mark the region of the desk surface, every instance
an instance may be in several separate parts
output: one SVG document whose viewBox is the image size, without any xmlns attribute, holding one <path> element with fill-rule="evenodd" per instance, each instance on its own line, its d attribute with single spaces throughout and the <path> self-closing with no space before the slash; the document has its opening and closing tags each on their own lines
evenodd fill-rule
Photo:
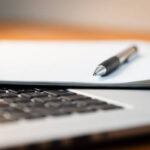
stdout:
<svg viewBox="0 0 150 150">
<path fill-rule="evenodd" d="M 81 40 L 94 40 L 105 39 L 103 40 L 112 39 L 129 39 L 146 40 L 150 40 L 150 34 L 142 33 L 141 34 L 137 33 L 125 32 L 109 31 L 105 29 L 101 30 L 91 29 L 80 28 L 60 26 L 38 25 L 32 24 L 12 23 L 13 24 L 4 23 L 0 23 L 0 39 L 15 39 L 19 40 L 26 39 L 43 40 L 47 39 L 46 40 L 50 39 L 51 40 L 58 40 L 56 39 L 65 40 L 72 40 L 76 39 Z"/>
<path fill-rule="evenodd" d="M 1 23 L 0 26 L 0 39 L 11 40 L 11 39 L 16 40 L 43 40 L 58 40 L 56 39 L 63 40 L 100 40 L 105 39 L 103 40 L 112 39 L 129 39 L 146 40 L 150 41 L 150 34 L 141 34 L 126 32 L 120 32 L 101 30 L 91 30 L 78 28 L 68 27 L 53 26 L 45 25 L 26 24 L 16 23 L 11 24 L 5 23 Z M 139 140 L 126 141 L 122 144 L 116 143 L 114 145 L 110 144 L 111 147 L 103 145 L 100 149 L 109 149 L 109 150 L 113 149 L 120 150 L 118 149 L 127 150 L 150 150 L 150 135 L 149 137 L 138 139 Z M 100 148 L 96 147 L 97 150 Z"/>
</svg>

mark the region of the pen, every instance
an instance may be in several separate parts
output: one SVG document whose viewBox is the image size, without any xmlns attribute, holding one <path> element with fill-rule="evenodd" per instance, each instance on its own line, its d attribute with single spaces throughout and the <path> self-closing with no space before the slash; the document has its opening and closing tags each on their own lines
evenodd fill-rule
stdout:
<svg viewBox="0 0 150 150">
<path fill-rule="evenodd" d="M 96 75 L 105 76 L 111 73 L 124 63 L 131 59 L 131 58 L 137 54 L 137 50 L 138 51 L 136 46 L 132 46 L 116 55 L 106 60 L 100 64 L 98 65 L 93 74 L 93 76 L 98 76 Z"/>
</svg>

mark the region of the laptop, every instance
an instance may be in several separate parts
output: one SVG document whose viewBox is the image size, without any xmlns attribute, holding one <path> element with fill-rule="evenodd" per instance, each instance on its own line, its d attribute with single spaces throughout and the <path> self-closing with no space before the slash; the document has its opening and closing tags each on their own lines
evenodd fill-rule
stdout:
<svg viewBox="0 0 150 150">
<path fill-rule="evenodd" d="M 150 112 L 149 107 L 150 103 L 149 99 L 150 93 L 148 89 L 143 90 L 113 89 L 81 89 L 59 88 L 33 86 L 35 87 L 21 85 L 15 86 L 1 86 L 0 87 L 0 149 L 21 147 L 35 146 L 37 145 L 42 148 L 54 146 L 57 147 L 58 145 L 67 146 L 74 143 L 76 144 L 82 141 L 87 145 L 90 141 L 93 142 L 95 141 L 102 142 L 125 137 L 141 135 L 146 133 L 150 133 Z M 70 17 L 70 13 L 66 13 L 66 3 L 61 3 L 61 9 L 57 10 L 57 4 L 53 5 L 48 2 L 43 3 L 37 2 L 39 7 L 45 5 L 39 9 L 47 10 L 47 17 L 42 15 L 41 11 L 35 7 L 35 3 L 25 1 L 21 3 L 14 1 L 10 4 L 12 5 L 4 4 L 4 0 L 1 4 L 0 14 L 2 19 L 11 18 L 12 20 L 16 20 L 16 18 L 26 18 L 32 20 L 36 18 L 41 21 L 42 16 L 47 21 L 51 18 L 50 22 L 54 21 L 59 22 L 61 21 L 70 24 L 73 17 L 76 18 L 76 14 L 72 17 L 73 13 Z M 102 20 L 110 17 L 95 17 L 99 12 L 90 17 L 88 15 L 94 14 L 87 11 L 83 17 L 82 16 L 73 22 L 73 25 L 78 22 L 82 25 L 106 26 L 106 21 Z M 134 26 L 134 30 L 147 31 L 147 26 L 144 24 L 146 21 L 140 21 L 140 25 L 142 22 L 142 26 Z M 76 1 L 71 1 L 70 6 L 72 11 L 76 12 Z M 116 27 L 126 27 L 126 21 L 122 23 L 122 19 L 117 19 L 120 21 Z M 104 10 L 105 5 L 98 5 L 98 6 L 103 8 L 97 9 L 98 11 Z M 91 11 L 91 5 L 89 1 L 86 9 Z M 129 21 L 133 19 L 130 15 L 126 15 Z M 111 13 L 112 18 L 119 13 Z M 109 18 L 109 24 L 112 25 L 113 23 Z M 119 6 L 112 2 L 115 8 Z M 16 78 L 21 75 L 16 74 Z M 127 5 L 131 6 L 131 2 Z M 82 7 L 85 7 L 84 2 Z M 96 8 L 98 3 L 95 3 Z M 9 7 L 9 12 L 6 13 Z M 126 10 L 125 15 L 127 12 L 131 12 Z M 34 7 L 27 7 L 32 5 Z M 134 15 L 139 13 L 140 11 L 134 14 Z M 114 9 L 115 11 L 120 9 Z M 137 21 L 138 25 L 139 17 Z M 78 9 L 79 11 L 83 9 Z"/>
<path fill-rule="evenodd" d="M 84 71 L 86 66 L 91 67 L 85 61 L 87 58 L 87 62 L 92 62 L 96 59 L 94 48 L 97 48 L 98 52 L 97 54 L 99 59 L 99 52 L 102 56 L 102 51 L 98 51 L 105 47 L 111 50 L 115 44 L 114 49 L 119 49 L 118 47 L 119 43 L 106 42 L 84 42 L 75 42 L 71 43 L 59 42 L 29 42 L 1 41 L 1 54 L 3 57 L 0 61 L 1 74 L 0 75 L 0 149 L 32 146 L 38 145 L 38 148 L 44 146 L 65 146 L 81 144 L 81 140 L 86 145 L 95 141 L 102 142 L 120 138 L 139 135 L 150 132 L 150 120 L 149 101 L 150 93 L 148 89 L 143 90 L 133 89 L 103 89 L 99 87 L 91 89 L 83 85 L 81 90 L 82 82 L 73 88 L 74 82 L 68 84 L 68 78 L 73 76 L 81 81 L 84 81 Z M 99 80 L 92 76 L 92 73 L 90 73 L 93 83 L 93 79 L 96 84 Z M 96 65 L 92 65 L 90 70 L 94 71 Z M 55 86 L 49 84 L 56 80 Z M 63 84 L 58 81 L 66 79 Z M 67 68 L 74 66 L 73 70 Z M 84 65 L 82 69 L 77 68 Z M 100 47 L 100 43 L 104 46 Z M 44 52 L 40 50 L 44 48 Z M 110 51 L 106 54 L 110 55 Z M 84 64 L 81 63 L 84 59 Z M 119 47 L 122 48 L 124 44 Z M 88 51 L 90 55 L 88 58 Z M 34 82 L 36 81 L 43 81 L 41 82 Z"/>
<path fill-rule="evenodd" d="M 82 137 L 87 145 L 89 141 L 97 141 L 101 142 L 124 137 L 135 136 L 150 132 L 150 121 L 149 100 L 150 94 L 149 90 L 131 90 L 123 89 L 125 90 L 113 89 L 76 89 L 44 87 L 18 86 L 1 86 L 0 89 L 0 149 L 9 148 L 20 147 L 32 145 L 51 145 L 59 141 L 59 145 L 68 145 L 74 142 L 75 139 L 78 139 L 78 145 Z M 89 140 L 83 138 L 85 137 Z"/>
</svg>

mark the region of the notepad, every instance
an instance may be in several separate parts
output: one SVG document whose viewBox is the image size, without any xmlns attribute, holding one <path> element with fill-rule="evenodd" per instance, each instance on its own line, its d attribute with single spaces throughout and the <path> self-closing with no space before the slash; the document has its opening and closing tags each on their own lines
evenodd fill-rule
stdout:
<svg viewBox="0 0 150 150">
<path fill-rule="evenodd" d="M 122 85 L 128 83 L 137 83 L 146 80 L 150 80 L 150 43 L 142 41 L 99 41 L 95 41 L 0 41 L 0 52 L 1 56 L 0 61 L 0 83 L 18 82 L 35 84 L 33 83 L 45 83 L 51 85 L 64 85 L 77 85 L 81 86 L 86 85 L 93 85 L 97 86 L 106 85 L 116 85 L 114 84 Z M 98 64 L 112 56 L 133 45 L 137 45 L 138 49 L 138 56 L 133 60 L 123 65 L 115 71 L 109 75 L 105 77 L 97 76 L 93 76 L 93 72 Z"/>
</svg>

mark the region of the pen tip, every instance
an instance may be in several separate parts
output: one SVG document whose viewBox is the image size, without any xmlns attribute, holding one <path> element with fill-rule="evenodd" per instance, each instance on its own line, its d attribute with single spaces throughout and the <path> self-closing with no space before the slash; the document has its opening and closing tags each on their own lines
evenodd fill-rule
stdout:
<svg viewBox="0 0 150 150">
<path fill-rule="evenodd" d="M 94 72 L 93 75 L 94 76 L 97 74 Z"/>
<path fill-rule="evenodd" d="M 105 74 L 106 72 L 106 68 L 104 66 L 100 65 L 96 68 L 96 69 L 93 74 L 93 76 L 97 76 L 100 75 L 101 76 Z"/>
</svg>

